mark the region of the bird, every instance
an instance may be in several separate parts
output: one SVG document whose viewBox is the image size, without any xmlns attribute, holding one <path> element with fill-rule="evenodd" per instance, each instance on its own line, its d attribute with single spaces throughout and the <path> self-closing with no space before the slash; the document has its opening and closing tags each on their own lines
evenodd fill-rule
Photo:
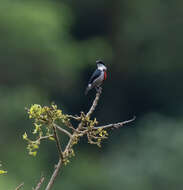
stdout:
<svg viewBox="0 0 183 190">
<path fill-rule="evenodd" d="M 87 95 L 89 90 L 93 89 L 94 88 L 95 88 L 97 92 L 99 92 L 97 91 L 101 88 L 100 87 L 107 78 L 107 68 L 104 64 L 102 60 L 97 60 L 96 63 L 97 64 L 97 68 L 92 75 L 89 80 L 87 87 L 85 91 L 85 95 Z"/>
</svg>

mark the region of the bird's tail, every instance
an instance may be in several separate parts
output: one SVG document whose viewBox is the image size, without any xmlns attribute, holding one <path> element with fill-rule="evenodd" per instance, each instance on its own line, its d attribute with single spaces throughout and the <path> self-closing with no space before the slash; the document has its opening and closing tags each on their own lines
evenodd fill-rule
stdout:
<svg viewBox="0 0 183 190">
<path fill-rule="evenodd" d="M 85 91 L 85 95 L 87 95 L 89 90 L 91 90 L 87 87 Z"/>
</svg>

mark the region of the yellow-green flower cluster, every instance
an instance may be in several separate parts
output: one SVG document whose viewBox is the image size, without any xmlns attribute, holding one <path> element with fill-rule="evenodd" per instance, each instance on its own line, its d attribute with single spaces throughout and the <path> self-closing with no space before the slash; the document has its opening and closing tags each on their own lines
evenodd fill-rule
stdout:
<svg viewBox="0 0 183 190">
<path fill-rule="evenodd" d="M 107 138 L 108 134 L 107 131 L 102 128 L 95 129 L 97 128 L 94 127 L 98 124 L 98 120 L 97 122 L 96 117 L 94 120 L 90 119 L 91 118 L 87 116 L 83 113 L 81 113 L 81 120 L 85 129 L 85 126 L 88 130 L 87 132 L 88 142 L 91 144 L 95 144 L 99 146 L 100 148 L 101 146 L 101 142 L 102 140 Z"/>
<path fill-rule="evenodd" d="M 0 170 L 0 176 L 2 174 L 6 174 L 7 172 L 8 171 Z M 0 163 L 0 168 L 2 166 Z"/>
<path fill-rule="evenodd" d="M 78 143 L 79 139 L 79 138 L 76 134 L 72 139 L 71 146 L 72 146 Z"/>
<path fill-rule="evenodd" d="M 35 105 L 32 105 L 30 109 L 28 110 L 29 116 L 29 118 L 40 118 L 43 113 L 43 110 L 41 106 L 37 104 L 33 104 Z"/>
<path fill-rule="evenodd" d="M 29 155 L 36 156 L 37 154 L 37 149 L 39 149 L 40 139 L 39 139 L 35 141 L 31 141 L 28 137 L 26 131 L 23 135 L 23 139 L 27 141 L 28 143 L 27 148 L 29 152 Z"/>
<path fill-rule="evenodd" d="M 64 155 L 63 163 L 65 166 L 69 163 L 70 163 L 69 157 L 70 158 L 71 158 L 75 156 L 75 154 L 73 148 L 72 148 L 70 149 L 68 150 L 70 151 L 65 152 Z"/>
<path fill-rule="evenodd" d="M 64 115 L 63 115 L 61 110 L 59 109 L 57 109 L 57 105 L 52 104 L 50 107 L 46 106 L 42 107 L 41 105 L 35 104 L 33 105 L 32 105 L 30 109 L 28 109 L 29 118 L 34 119 L 37 124 L 37 122 L 44 123 L 49 123 L 54 121 L 58 119 L 63 119 L 64 117 Z"/>
<path fill-rule="evenodd" d="M 93 120 L 89 119 L 91 118 L 87 116 L 84 116 L 84 118 L 83 116 L 81 120 L 89 130 L 91 129 L 98 124 L 98 120 L 97 122 L 96 118 Z"/>
<path fill-rule="evenodd" d="M 28 144 L 27 147 L 28 150 L 30 155 L 35 156 L 36 156 L 37 152 L 38 149 L 42 139 L 56 140 L 53 137 L 53 125 L 54 121 L 59 120 L 63 123 L 67 121 L 68 119 L 66 115 L 62 114 L 62 110 L 58 109 L 57 106 L 58 105 L 52 104 L 49 106 L 42 106 L 37 104 L 33 104 L 28 110 L 29 118 L 34 120 L 34 129 L 32 133 L 32 134 L 37 136 L 35 141 L 30 140 L 27 135 L 27 133 L 24 133 L 23 138 L 23 139 L 27 141 Z"/>
<path fill-rule="evenodd" d="M 99 128 L 98 127 L 97 132 L 100 137 L 107 137 L 108 135 L 107 131 L 101 128 Z"/>
<path fill-rule="evenodd" d="M 8 171 L 0 170 L 0 174 L 6 174 L 7 172 Z"/>
<path fill-rule="evenodd" d="M 27 148 L 29 152 L 29 155 L 36 156 L 37 154 L 37 149 L 39 149 L 39 145 L 40 143 L 38 140 L 37 142 L 35 141 L 33 142 L 29 144 L 28 144 Z"/>
<path fill-rule="evenodd" d="M 88 138 L 88 142 L 91 144 L 96 144 L 97 146 L 101 147 L 101 143 L 103 139 L 107 139 L 108 138 L 108 134 L 107 131 L 102 128 L 97 128 L 99 129 L 92 130 L 88 132 L 87 136 Z"/>
<path fill-rule="evenodd" d="M 33 134 L 37 134 L 39 131 L 40 135 L 41 136 L 42 136 L 42 132 L 41 128 L 42 124 L 40 124 L 34 123 L 35 128 L 33 132 Z"/>
<path fill-rule="evenodd" d="M 107 131 L 101 128 L 99 128 L 98 130 L 97 128 L 96 135 L 97 137 L 98 135 L 97 142 L 97 146 L 101 147 L 101 141 L 104 139 L 108 138 L 108 134 Z"/>
</svg>

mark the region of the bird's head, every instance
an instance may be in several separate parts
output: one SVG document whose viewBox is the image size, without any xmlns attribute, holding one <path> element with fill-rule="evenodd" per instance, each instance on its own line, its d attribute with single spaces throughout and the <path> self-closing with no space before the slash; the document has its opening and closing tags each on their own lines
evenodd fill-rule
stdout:
<svg viewBox="0 0 183 190">
<path fill-rule="evenodd" d="M 97 60 L 96 63 L 97 63 L 97 67 L 98 69 L 103 71 L 107 71 L 107 68 L 104 64 L 102 60 Z"/>
</svg>

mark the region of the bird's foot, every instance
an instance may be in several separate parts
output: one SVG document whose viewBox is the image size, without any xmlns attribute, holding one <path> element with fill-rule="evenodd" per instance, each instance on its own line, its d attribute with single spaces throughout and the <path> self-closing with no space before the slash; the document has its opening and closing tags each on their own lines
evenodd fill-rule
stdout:
<svg viewBox="0 0 183 190">
<path fill-rule="evenodd" d="M 97 92 L 97 93 L 101 93 L 102 91 L 102 87 L 98 86 L 99 87 L 95 87 L 95 88 Z"/>
</svg>

